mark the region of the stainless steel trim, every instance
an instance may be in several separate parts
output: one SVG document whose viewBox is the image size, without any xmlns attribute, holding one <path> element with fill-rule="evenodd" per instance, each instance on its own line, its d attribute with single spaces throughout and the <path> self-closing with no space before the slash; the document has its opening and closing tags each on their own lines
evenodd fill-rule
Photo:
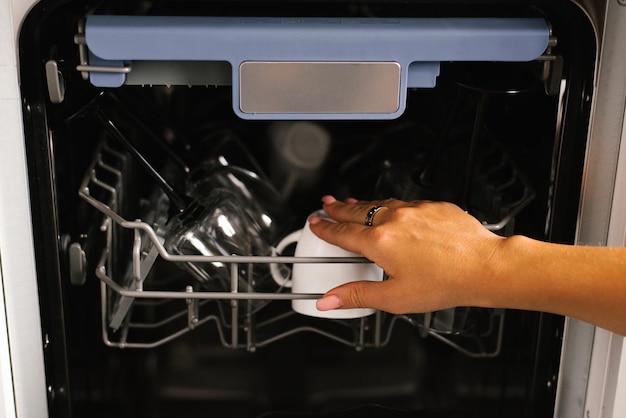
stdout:
<svg viewBox="0 0 626 418">
<path fill-rule="evenodd" d="M 557 389 L 554 418 L 584 418 L 584 404 L 589 375 L 591 353 L 593 349 L 593 341 L 595 329 L 592 325 L 574 319 L 568 318 L 566 324 L 563 341 Z"/>
<path fill-rule="evenodd" d="M 626 246 L 626 146 L 622 145 L 626 143 L 626 113 L 623 119 L 622 136 L 620 149 L 618 157 L 616 178 L 613 201 L 612 203 L 610 224 L 609 226 L 607 244 L 613 246 Z"/>
<path fill-rule="evenodd" d="M 598 67 L 597 84 L 592 100 L 593 108 L 584 172 L 576 239 L 578 245 L 607 245 L 616 243 L 609 240 L 611 230 L 619 224 L 623 224 L 626 214 L 616 212 L 615 198 L 622 195 L 615 189 L 623 180 L 618 178 L 618 166 L 623 166 L 623 161 L 619 162 L 624 121 L 624 111 L 626 100 L 626 44 L 620 34 L 626 33 L 626 9 L 615 0 L 608 1 Z M 619 357 L 614 344 L 606 342 L 606 331 L 597 329 L 591 325 L 569 318 L 566 323 L 555 411 L 555 418 L 598 416 L 600 410 L 615 397 L 615 385 L 611 386 L 612 377 L 605 366 Z"/>
<path fill-rule="evenodd" d="M 397 62 L 282 62 L 248 61 L 241 64 L 239 70 L 240 88 L 239 95 L 241 111 L 249 114 L 262 113 L 312 114 L 339 113 L 346 114 L 377 113 L 390 114 L 398 111 L 400 104 L 400 82 L 401 68 Z"/>
<path fill-rule="evenodd" d="M 618 159 L 623 126 L 626 91 L 626 44 L 617 34 L 626 33 L 626 9 L 611 1 L 607 10 L 606 29 L 612 36 L 604 36 L 601 53 L 597 87 L 594 94 L 591 124 L 587 147 L 587 155 L 584 168 L 583 184 L 576 240 L 577 244 L 594 245 L 606 245 L 617 174 Z"/>
</svg>

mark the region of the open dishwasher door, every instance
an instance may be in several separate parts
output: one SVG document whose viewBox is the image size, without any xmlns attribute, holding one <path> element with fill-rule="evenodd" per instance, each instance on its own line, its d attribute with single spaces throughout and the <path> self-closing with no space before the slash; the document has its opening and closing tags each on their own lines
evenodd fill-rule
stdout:
<svg viewBox="0 0 626 418">
<path fill-rule="evenodd" d="M 271 247 L 304 224 L 324 193 L 368 199 L 382 197 L 447 200 L 463 205 L 486 226 L 502 235 L 523 234 L 551 241 L 575 243 L 591 115 L 598 45 L 592 14 L 570 1 L 502 2 L 238 2 L 105 2 L 49 1 L 35 5 L 20 27 L 20 71 L 25 153 L 28 164 L 34 245 L 41 316 L 45 375 L 49 416 L 127 417 L 199 414 L 250 417 L 278 415 L 348 416 L 367 410 L 390 410 L 415 416 L 550 417 L 571 402 L 562 372 L 564 319 L 540 313 L 466 307 L 417 315 L 392 315 L 382 312 L 354 319 L 319 319 L 292 311 L 294 298 L 313 298 L 264 281 L 273 264 L 288 272 L 299 261 L 287 250 L 279 255 L 255 242 L 253 250 L 235 256 L 208 251 L 197 228 L 182 252 L 168 240 L 172 225 L 187 226 L 177 213 L 208 214 L 205 196 L 232 186 L 262 198 L 228 206 L 246 212 L 261 202 L 281 202 L 289 216 L 278 216 L 280 228 L 258 232 Z M 188 210 L 189 199 L 202 203 L 203 211 Z M 446 35 L 435 44 L 433 32 Z"/>
</svg>

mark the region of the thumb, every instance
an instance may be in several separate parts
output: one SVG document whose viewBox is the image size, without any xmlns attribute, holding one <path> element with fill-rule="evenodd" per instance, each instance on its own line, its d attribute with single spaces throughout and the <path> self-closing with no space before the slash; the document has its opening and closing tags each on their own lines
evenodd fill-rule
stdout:
<svg viewBox="0 0 626 418">
<path fill-rule="evenodd" d="M 316 304 L 317 310 L 324 311 L 338 309 L 363 308 L 371 308 L 381 310 L 389 310 L 388 301 L 393 299 L 390 294 L 392 289 L 389 285 L 389 280 L 380 282 L 368 281 L 360 281 L 350 282 L 329 290 L 323 297 L 317 300 Z"/>
</svg>

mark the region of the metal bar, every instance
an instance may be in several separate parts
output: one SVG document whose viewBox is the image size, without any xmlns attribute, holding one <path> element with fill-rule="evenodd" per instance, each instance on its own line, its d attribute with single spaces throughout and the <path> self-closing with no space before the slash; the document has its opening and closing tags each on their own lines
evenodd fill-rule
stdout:
<svg viewBox="0 0 626 418">
<path fill-rule="evenodd" d="M 132 64 L 126 64 L 122 67 L 96 66 L 98 65 L 88 65 L 82 64 L 84 65 L 77 65 L 75 70 L 82 72 L 91 72 L 114 73 L 120 73 L 127 74 L 132 71 Z"/>
<path fill-rule="evenodd" d="M 234 298 L 231 301 L 231 322 L 232 326 L 231 331 L 231 342 L 233 348 L 237 348 L 238 344 L 238 300 Z M 235 263 L 231 263 L 231 294 L 236 295 L 238 294 L 238 265 Z"/>
</svg>

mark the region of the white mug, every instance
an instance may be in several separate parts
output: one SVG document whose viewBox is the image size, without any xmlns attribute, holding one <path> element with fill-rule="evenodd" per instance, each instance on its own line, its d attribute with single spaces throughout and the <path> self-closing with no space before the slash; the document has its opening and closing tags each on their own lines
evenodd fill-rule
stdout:
<svg viewBox="0 0 626 418">
<path fill-rule="evenodd" d="M 335 287 L 349 282 L 366 280 L 371 281 L 383 281 L 383 270 L 375 264 L 370 262 L 353 263 L 345 262 L 336 262 L 334 263 L 294 263 L 290 279 L 282 276 L 274 268 L 272 274 L 277 283 L 282 286 L 291 287 L 293 293 L 316 294 L 323 294 Z M 361 257 L 359 254 L 347 251 L 320 239 L 311 231 L 307 220 L 303 229 L 294 232 L 283 238 L 276 248 L 279 254 L 289 245 L 297 242 L 294 257 Z M 296 312 L 306 315 L 323 318 L 344 319 L 359 318 L 375 313 L 374 309 L 367 308 L 341 309 L 325 311 L 319 311 L 316 307 L 316 299 L 297 299 L 292 301 L 292 307 Z M 330 220 L 328 216 L 322 209 L 312 214 Z"/>
</svg>

